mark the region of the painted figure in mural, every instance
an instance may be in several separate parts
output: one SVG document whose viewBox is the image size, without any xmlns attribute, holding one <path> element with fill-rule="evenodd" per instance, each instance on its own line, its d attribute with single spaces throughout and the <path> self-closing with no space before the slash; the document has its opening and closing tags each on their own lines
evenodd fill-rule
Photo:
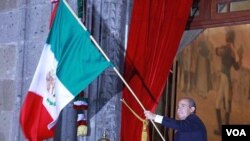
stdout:
<svg viewBox="0 0 250 141">
<path fill-rule="evenodd" d="M 145 111 L 144 113 L 146 118 L 152 120 L 165 126 L 173 129 L 176 130 L 174 138 L 174 141 L 207 141 L 207 133 L 206 128 L 204 124 L 200 118 L 196 115 L 196 106 L 195 102 L 192 98 L 186 97 L 179 100 L 177 108 L 177 115 L 179 119 L 177 120 L 168 117 L 164 117 L 159 115 L 157 115 L 149 111 Z"/>
<path fill-rule="evenodd" d="M 232 96 L 232 81 L 231 74 L 230 72 L 232 67 L 236 70 L 240 69 L 241 59 L 243 57 L 240 57 L 236 50 L 236 48 L 234 44 L 235 40 L 235 32 L 232 30 L 228 30 L 226 33 L 226 44 L 220 47 L 216 47 L 216 55 L 218 55 L 221 59 L 221 65 L 220 80 L 218 93 L 216 101 L 216 114 L 218 125 L 218 129 L 215 130 L 215 134 L 221 135 L 221 129 L 222 119 L 226 120 L 224 122 L 225 124 L 229 124 L 231 108 Z M 224 117 L 222 117 L 222 107 L 225 112 Z"/>
<path fill-rule="evenodd" d="M 198 47 L 198 55 L 196 69 L 196 74 L 198 79 L 196 81 L 196 87 L 198 95 L 204 98 L 206 98 L 209 91 L 210 90 L 212 89 L 211 74 L 211 64 L 210 66 L 211 54 L 209 48 L 209 44 L 207 40 L 203 40 L 199 42 Z"/>
<path fill-rule="evenodd" d="M 181 60 L 183 72 L 183 87 L 182 92 L 184 92 L 186 94 L 190 92 L 190 80 L 191 80 L 190 76 L 191 60 L 191 46 L 190 48 L 189 46 L 185 48 L 182 52 L 182 57 L 181 55 L 182 59 Z"/>
</svg>

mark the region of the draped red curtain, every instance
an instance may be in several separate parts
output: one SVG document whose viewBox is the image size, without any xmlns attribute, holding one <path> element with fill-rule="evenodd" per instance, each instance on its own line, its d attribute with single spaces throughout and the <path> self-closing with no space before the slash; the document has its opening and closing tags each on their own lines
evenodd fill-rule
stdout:
<svg viewBox="0 0 250 141">
<path fill-rule="evenodd" d="M 146 109 L 154 111 L 158 103 L 160 97 L 163 92 L 167 79 L 169 71 L 171 67 L 181 38 L 184 31 L 188 16 L 191 8 L 192 0 L 134 0 L 134 4 L 132 14 L 128 42 L 128 46 L 126 54 L 125 63 L 124 77 Z M 122 109 L 121 141 L 141 141 L 142 123 L 123 103 Z M 140 117 L 145 118 L 141 107 L 127 88 L 126 86 L 123 91 L 123 98 L 126 102 Z"/>
</svg>

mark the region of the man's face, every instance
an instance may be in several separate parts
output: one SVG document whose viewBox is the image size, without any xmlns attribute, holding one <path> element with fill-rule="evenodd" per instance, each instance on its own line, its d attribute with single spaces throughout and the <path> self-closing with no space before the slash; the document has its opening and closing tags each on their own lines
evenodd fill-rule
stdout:
<svg viewBox="0 0 250 141">
<path fill-rule="evenodd" d="M 193 112 L 194 112 L 195 107 L 194 109 L 194 107 L 190 107 L 190 105 L 187 99 L 183 99 L 179 101 L 177 108 L 177 115 L 180 120 L 185 120 L 187 116 L 188 116 Z"/>
</svg>

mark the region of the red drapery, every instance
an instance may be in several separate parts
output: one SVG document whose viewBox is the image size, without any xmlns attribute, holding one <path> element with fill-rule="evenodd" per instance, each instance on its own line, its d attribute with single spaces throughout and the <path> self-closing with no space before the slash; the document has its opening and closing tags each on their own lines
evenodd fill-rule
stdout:
<svg viewBox="0 0 250 141">
<path fill-rule="evenodd" d="M 184 31 L 191 6 L 193 0 L 134 0 L 134 4 L 132 14 L 128 42 L 128 46 L 126 54 L 124 77 L 139 99 L 147 110 L 155 110 L 166 83 L 167 77 L 177 50 L 181 38 Z M 142 126 L 142 122 L 135 117 L 127 107 L 123 103 L 122 108 L 121 141 L 141 141 Z M 144 118 L 143 110 L 127 88 L 125 87 L 123 91 L 123 98 L 127 103 L 140 117 Z"/>
</svg>

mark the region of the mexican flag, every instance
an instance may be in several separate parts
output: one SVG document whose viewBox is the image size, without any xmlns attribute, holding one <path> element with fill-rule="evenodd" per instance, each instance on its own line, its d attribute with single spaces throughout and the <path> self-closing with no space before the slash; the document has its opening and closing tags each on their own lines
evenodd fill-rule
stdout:
<svg viewBox="0 0 250 141">
<path fill-rule="evenodd" d="M 59 4 L 52 26 L 42 53 L 27 95 L 20 112 L 20 124 L 25 137 L 30 141 L 40 141 L 44 139 L 51 138 L 54 134 L 53 130 L 60 113 L 65 106 L 69 103 L 99 75 L 108 67 L 112 64 L 108 61 L 107 61 L 90 40 L 90 35 L 69 6 L 65 0 L 60 0 Z"/>
</svg>

